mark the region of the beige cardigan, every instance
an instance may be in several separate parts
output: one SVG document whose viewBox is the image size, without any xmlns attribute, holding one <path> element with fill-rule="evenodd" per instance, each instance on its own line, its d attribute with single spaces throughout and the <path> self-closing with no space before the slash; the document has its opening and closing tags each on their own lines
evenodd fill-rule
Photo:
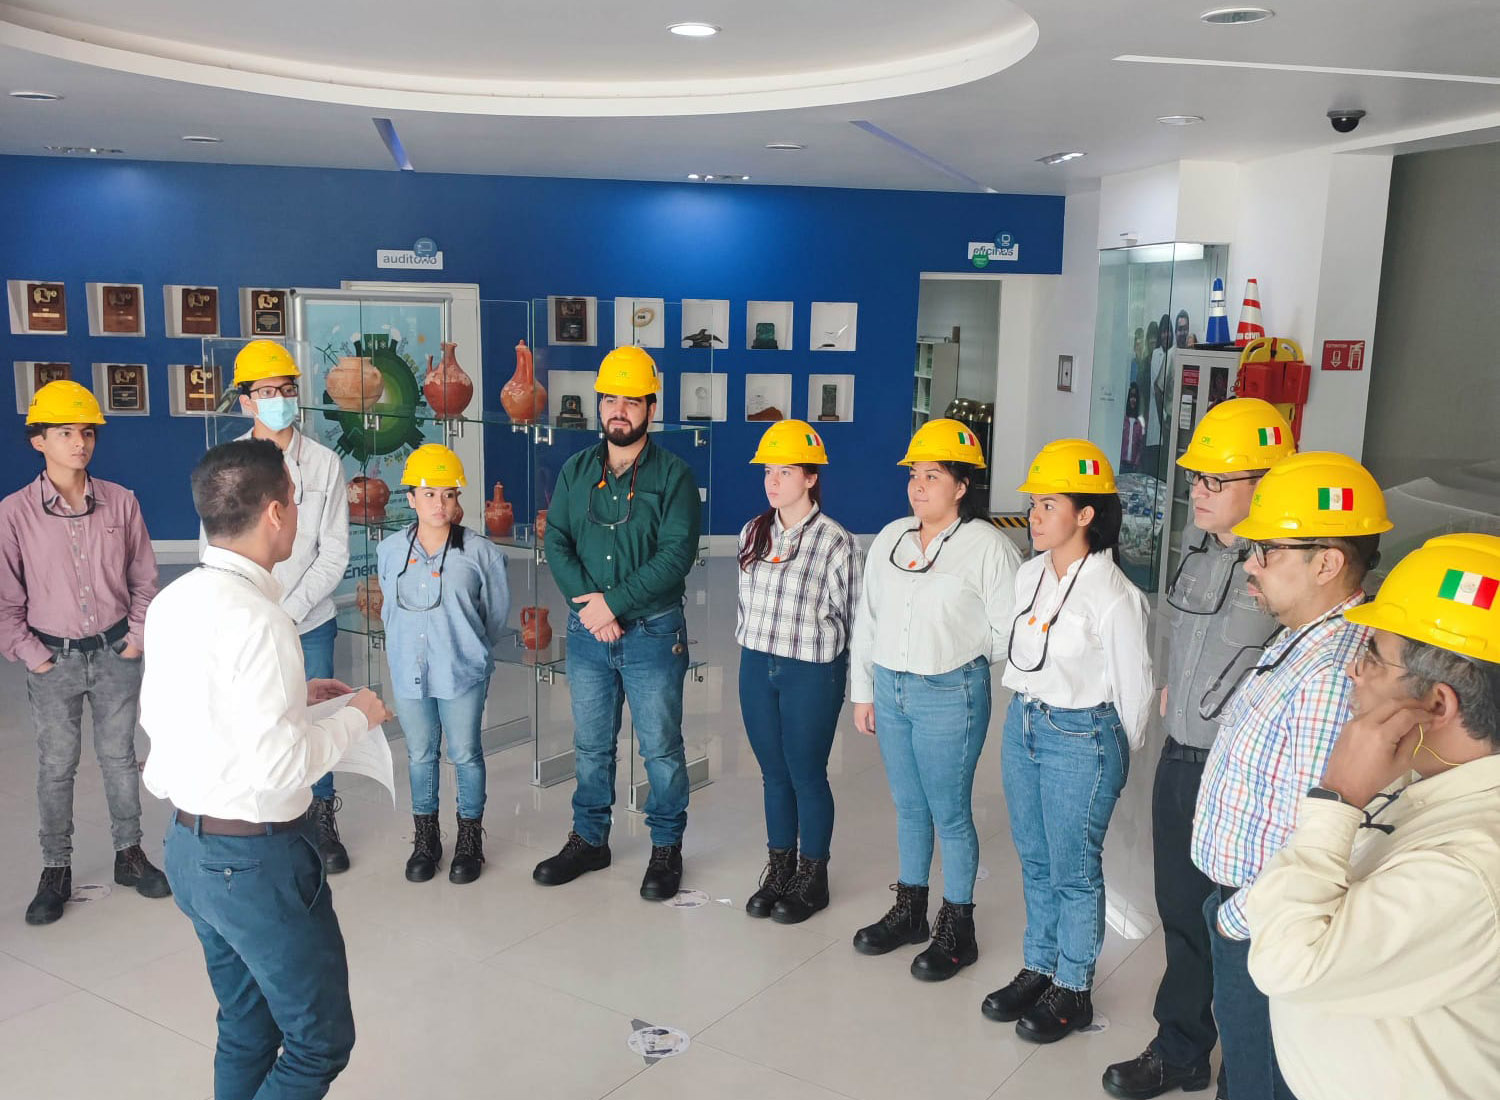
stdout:
<svg viewBox="0 0 1500 1100">
<path fill-rule="evenodd" d="M 1329 800 L 1304 799 L 1294 837 L 1260 875 L 1248 898 L 1247 912 L 1252 931 L 1248 969 L 1259 987 L 1270 996 L 1273 1033 L 1280 1068 L 1298 1100 L 1496 1100 L 1500 1095 L 1500 756 L 1489 756 L 1405 787 L 1389 806 L 1382 796 L 1366 808 L 1392 833 L 1362 827 L 1361 811 Z"/>
</svg>

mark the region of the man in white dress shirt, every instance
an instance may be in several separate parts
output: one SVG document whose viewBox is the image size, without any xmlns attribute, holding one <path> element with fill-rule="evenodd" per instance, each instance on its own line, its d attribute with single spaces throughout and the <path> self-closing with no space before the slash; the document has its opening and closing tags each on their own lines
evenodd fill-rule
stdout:
<svg viewBox="0 0 1500 1100">
<path fill-rule="evenodd" d="M 153 742 L 144 777 L 148 790 L 176 806 L 166 837 L 166 871 L 179 907 L 194 922 L 220 1008 L 215 1068 L 215 1100 L 281 1100 L 322 1097 L 349 1059 L 354 1037 L 344 945 L 308 814 L 312 787 L 362 735 L 389 716 L 379 697 L 365 688 L 332 717 L 310 721 L 307 705 L 353 690 L 333 680 L 306 681 L 296 626 L 281 604 L 281 589 L 270 570 L 290 554 L 296 537 L 297 512 L 293 487 L 280 450 L 268 440 L 244 440 L 213 447 L 192 472 L 193 499 L 210 544 L 197 568 L 162 591 L 146 616 L 145 634 L 153 655 L 141 689 L 141 722 Z"/>
</svg>

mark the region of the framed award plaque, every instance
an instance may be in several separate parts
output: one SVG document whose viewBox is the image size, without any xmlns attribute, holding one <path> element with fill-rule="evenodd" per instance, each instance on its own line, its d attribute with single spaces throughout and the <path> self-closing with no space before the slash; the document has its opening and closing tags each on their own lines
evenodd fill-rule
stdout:
<svg viewBox="0 0 1500 1100">
<path fill-rule="evenodd" d="M 216 335 L 218 331 L 218 293 L 215 287 L 180 287 L 181 304 L 179 316 L 181 332 L 185 335 Z"/>
<path fill-rule="evenodd" d="M 168 364 L 168 384 L 171 416 L 202 416 L 215 411 L 221 395 L 223 380 L 221 369 L 218 365 L 207 366 L 196 363 Z"/>
<path fill-rule="evenodd" d="M 66 305 L 65 288 L 62 283 L 27 283 L 26 288 L 26 311 L 28 332 L 66 333 Z"/>
<path fill-rule="evenodd" d="M 134 285 L 105 285 L 102 289 L 102 331 L 107 334 L 119 334 L 138 335 L 141 330 L 141 315 L 142 305 L 140 288 Z"/>
<path fill-rule="evenodd" d="M 146 364 L 94 363 L 93 368 L 94 389 L 107 416 L 143 416 L 149 414 L 149 391 L 147 381 L 147 368 Z"/>
<path fill-rule="evenodd" d="M 33 362 L 32 367 L 32 393 L 53 381 L 71 380 L 71 364 L 66 362 Z"/>
<path fill-rule="evenodd" d="M 251 335 L 258 337 L 284 337 L 287 332 L 286 316 L 287 294 L 283 290 L 256 289 L 250 291 L 251 307 Z"/>
<path fill-rule="evenodd" d="M 555 341 L 559 343 L 572 343 L 585 344 L 589 342 L 588 310 L 588 300 L 584 298 L 559 297 L 554 300 L 554 321 Z"/>
</svg>

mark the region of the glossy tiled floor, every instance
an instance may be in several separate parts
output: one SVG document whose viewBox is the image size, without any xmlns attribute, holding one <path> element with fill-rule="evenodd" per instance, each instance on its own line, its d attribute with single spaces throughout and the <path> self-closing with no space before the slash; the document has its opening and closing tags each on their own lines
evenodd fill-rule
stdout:
<svg viewBox="0 0 1500 1100">
<path fill-rule="evenodd" d="M 522 746 L 489 758 L 486 874 L 476 885 L 408 884 L 401 874 L 410 826 L 404 789 L 398 811 L 371 782 L 343 779 L 341 825 L 355 865 L 332 884 L 347 941 L 359 1042 L 333 1097 L 728 1098 L 942 1098 L 957 1100 L 1096 1097 L 1104 1065 L 1142 1050 L 1154 1030 L 1150 1010 L 1162 957 L 1159 932 L 1131 940 L 1110 932 L 1100 967 L 1095 1003 L 1108 1028 L 1045 1048 L 1032 1047 L 978 1013 L 984 993 L 1009 979 L 1019 965 L 1022 912 L 1016 861 L 1007 830 L 999 771 L 1000 697 L 975 792 L 985 877 L 976 892 L 980 962 L 947 984 L 916 983 L 906 971 L 915 949 L 869 959 L 851 950 L 851 932 L 884 912 L 894 876 L 894 819 L 876 746 L 845 725 L 831 763 L 838 808 L 830 909 L 795 928 L 749 919 L 742 910 L 765 853 L 758 773 L 744 740 L 731 690 L 714 725 L 712 784 L 693 795 L 684 887 L 706 891 L 709 904 L 686 910 L 643 902 L 636 892 L 650 844 L 639 818 L 620 809 L 613 833 L 614 867 L 562 888 L 544 889 L 530 882 L 533 863 L 558 848 L 568 829 L 570 784 L 539 791 L 529 785 L 530 753 Z M 20 671 L 0 666 L 0 1027 L 0 1093 L 30 1100 L 89 1097 L 203 1100 L 210 1096 L 215 1007 L 192 930 L 170 901 L 149 901 L 120 888 L 104 899 L 71 905 L 59 924 L 31 929 L 21 919 L 39 870 L 34 807 L 34 752 Z M 1111 835 L 1111 899 L 1149 900 L 1149 825 L 1144 814 L 1153 756 L 1140 753 Z M 88 748 L 77 784 L 74 884 L 110 882 L 111 856 L 101 783 Z M 687 1052 L 649 1066 L 626 1046 L 635 1021 L 676 1026 L 692 1036 Z M 167 808 L 146 796 L 147 850 L 158 856 Z M 706 644 L 734 684 L 734 646 L 719 638 Z M 444 817 L 451 820 L 452 786 L 444 782 Z"/>
</svg>

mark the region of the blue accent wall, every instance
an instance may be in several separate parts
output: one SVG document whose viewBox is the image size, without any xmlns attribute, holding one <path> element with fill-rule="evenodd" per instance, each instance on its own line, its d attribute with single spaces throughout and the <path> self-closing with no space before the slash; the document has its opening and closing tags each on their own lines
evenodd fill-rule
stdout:
<svg viewBox="0 0 1500 1100">
<path fill-rule="evenodd" d="M 829 512 L 855 531 L 872 531 L 905 512 L 904 473 L 895 466 L 908 438 L 919 283 L 922 271 L 971 271 L 965 245 L 1008 232 L 1020 243 L 1020 261 L 991 265 L 990 272 L 1055 274 L 1061 271 L 1063 197 L 659 183 L 0 157 L 0 250 L 4 278 L 62 280 L 67 284 L 69 333 L 64 337 L 2 335 L 4 369 L 17 360 L 67 360 L 85 385 L 94 360 L 149 363 L 152 416 L 113 419 L 103 435 L 93 469 L 136 490 L 154 538 L 182 539 L 196 536 L 186 474 L 205 445 L 201 420 L 169 416 L 165 364 L 198 360 L 199 342 L 164 337 L 163 284 L 217 285 L 224 334 L 239 334 L 239 287 L 336 286 L 344 279 L 422 280 L 425 273 L 375 269 L 377 248 L 408 248 L 420 236 L 435 238 L 446 264 L 431 280 L 478 283 L 484 298 L 527 299 L 552 294 L 730 299 L 729 348 L 714 353 L 714 369 L 729 375 L 729 423 L 713 426 L 714 533 L 731 533 L 764 505 L 759 472 L 747 464 L 764 425 L 743 422 L 745 373 L 792 373 L 794 415 L 805 415 L 807 377 L 815 373 L 855 374 L 855 422 L 820 426 L 832 458 L 825 497 Z M 88 337 L 85 286 L 88 281 L 143 282 L 148 335 L 143 339 Z M 793 300 L 796 352 L 743 351 L 746 300 Z M 851 353 L 811 353 L 806 350 L 812 301 L 858 302 L 858 349 Z M 486 406 L 498 407 L 498 389 L 511 372 L 515 334 L 485 332 Z M 0 443 L 7 492 L 37 468 L 17 420 Z M 667 366 L 666 415 L 677 417 L 676 358 Z M 491 468 L 485 481 L 508 480 L 506 470 Z M 505 460 L 491 450 L 486 459 L 493 468 Z"/>
</svg>

